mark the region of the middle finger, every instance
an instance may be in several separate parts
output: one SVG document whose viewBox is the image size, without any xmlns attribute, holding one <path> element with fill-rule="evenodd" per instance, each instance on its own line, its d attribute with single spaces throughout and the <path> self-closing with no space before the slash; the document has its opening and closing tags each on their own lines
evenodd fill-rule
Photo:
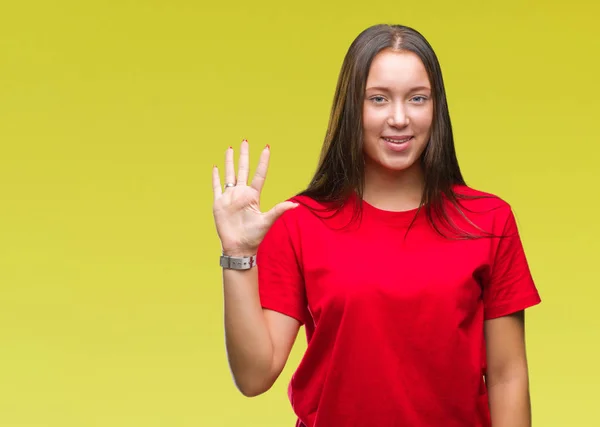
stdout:
<svg viewBox="0 0 600 427">
<path fill-rule="evenodd" d="M 248 142 L 245 138 L 242 142 L 240 149 L 240 154 L 239 161 L 238 170 L 237 185 L 246 185 L 248 180 L 249 170 L 249 146 Z"/>
</svg>

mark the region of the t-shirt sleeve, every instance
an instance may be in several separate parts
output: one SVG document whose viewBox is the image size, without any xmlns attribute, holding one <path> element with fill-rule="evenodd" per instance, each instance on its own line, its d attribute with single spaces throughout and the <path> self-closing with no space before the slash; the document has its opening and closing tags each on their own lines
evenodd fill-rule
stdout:
<svg viewBox="0 0 600 427">
<path fill-rule="evenodd" d="M 501 233 L 503 237 L 495 239 L 497 243 L 493 256 L 489 280 L 484 284 L 483 293 L 485 319 L 490 319 L 508 315 L 540 303 L 541 299 L 531 274 L 513 212 L 510 209 Z"/>
<path fill-rule="evenodd" d="M 306 321 L 307 304 L 305 294 L 304 282 L 295 248 L 293 242 L 293 238 L 285 221 L 286 212 L 284 215 L 276 220 L 265 236 L 259 247 L 257 255 L 258 280 L 259 284 L 259 295 L 262 307 L 282 313 L 296 319 L 303 325 Z"/>
</svg>

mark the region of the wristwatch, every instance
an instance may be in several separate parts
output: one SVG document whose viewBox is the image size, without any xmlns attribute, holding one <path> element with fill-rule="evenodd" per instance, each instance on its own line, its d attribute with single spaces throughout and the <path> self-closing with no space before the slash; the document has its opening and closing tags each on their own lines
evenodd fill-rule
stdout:
<svg viewBox="0 0 600 427">
<path fill-rule="evenodd" d="M 250 269 L 256 265 L 256 254 L 248 257 L 236 257 L 224 255 L 220 256 L 220 266 L 226 269 L 241 270 L 246 270 Z"/>
</svg>

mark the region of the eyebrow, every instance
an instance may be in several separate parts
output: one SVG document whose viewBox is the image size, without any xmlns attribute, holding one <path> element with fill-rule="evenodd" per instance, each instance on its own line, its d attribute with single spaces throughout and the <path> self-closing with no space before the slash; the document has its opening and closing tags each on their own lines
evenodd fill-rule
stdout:
<svg viewBox="0 0 600 427">
<path fill-rule="evenodd" d="M 427 86 L 419 86 L 409 89 L 409 93 L 425 90 L 428 91 L 432 90 Z M 369 87 L 366 89 L 367 91 L 372 90 L 386 91 L 388 92 L 391 90 L 387 87 L 381 86 L 377 86 L 373 87 Z"/>
</svg>

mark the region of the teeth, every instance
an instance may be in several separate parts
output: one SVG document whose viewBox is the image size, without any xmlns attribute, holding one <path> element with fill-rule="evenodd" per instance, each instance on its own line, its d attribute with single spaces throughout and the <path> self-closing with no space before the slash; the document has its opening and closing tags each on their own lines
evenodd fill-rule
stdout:
<svg viewBox="0 0 600 427">
<path fill-rule="evenodd" d="M 408 137 L 410 138 L 407 138 L 400 140 L 397 139 L 383 138 L 385 140 L 394 143 L 402 143 L 406 142 L 412 138 L 413 137 Z"/>
</svg>

